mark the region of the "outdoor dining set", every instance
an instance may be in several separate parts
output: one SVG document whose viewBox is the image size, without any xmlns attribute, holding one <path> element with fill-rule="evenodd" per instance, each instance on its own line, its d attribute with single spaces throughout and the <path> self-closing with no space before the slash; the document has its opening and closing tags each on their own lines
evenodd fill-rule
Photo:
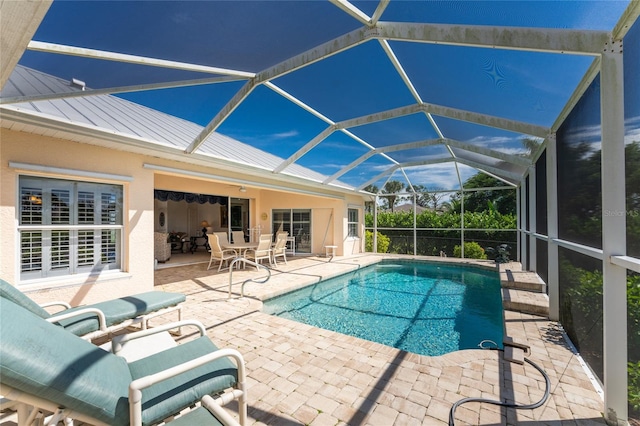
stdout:
<svg viewBox="0 0 640 426">
<path fill-rule="evenodd" d="M 242 231 L 231 231 L 231 242 L 226 232 L 215 232 L 207 235 L 211 257 L 207 270 L 217 261 L 219 264 L 218 271 L 221 271 L 224 265 L 237 258 L 253 261 L 256 264 L 260 264 L 262 260 L 268 260 L 270 266 L 277 266 L 277 258 L 280 257 L 287 263 L 286 254 L 288 232 L 277 232 L 275 242 L 273 240 L 273 234 L 261 234 L 257 242 L 246 242 Z"/>
</svg>

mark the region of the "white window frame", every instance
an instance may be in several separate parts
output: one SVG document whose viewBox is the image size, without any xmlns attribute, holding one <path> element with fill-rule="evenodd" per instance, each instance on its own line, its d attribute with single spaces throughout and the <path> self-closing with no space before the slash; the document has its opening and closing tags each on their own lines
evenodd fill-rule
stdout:
<svg viewBox="0 0 640 426">
<path fill-rule="evenodd" d="M 349 207 L 347 210 L 347 237 L 354 239 L 360 238 L 360 231 L 359 233 L 360 227 L 360 208 Z M 354 211 L 356 215 L 356 219 L 357 220 L 353 221 L 351 215 Z"/>
<path fill-rule="evenodd" d="M 18 234 L 17 259 L 19 282 L 24 284 L 57 278 L 91 275 L 105 271 L 121 271 L 123 260 L 124 230 L 124 203 L 125 187 L 121 183 L 97 182 L 82 179 L 64 178 L 24 174 L 18 176 L 18 185 L 16 208 L 17 230 Z M 56 210 L 53 194 L 57 192 L 68 196 L 68 205 Z M 30 202 L 36 214 L 30 222 L 24 215 Z M 90 207 L 84 209 L 78 201 L 84 196 L 88 196 Z M 55 248 L 53 244 L 57 237 L 66 244 Z M 28 188 L 39 189 L 39 193 L 29 195 Z M 57 224 L 53 219 L 57 214 L 63 217 Z M 35 244 L 30 243 L 30 232 L 35 240 Z M 30 255 L 33 260 L 25 261 Z"/>
</svg>

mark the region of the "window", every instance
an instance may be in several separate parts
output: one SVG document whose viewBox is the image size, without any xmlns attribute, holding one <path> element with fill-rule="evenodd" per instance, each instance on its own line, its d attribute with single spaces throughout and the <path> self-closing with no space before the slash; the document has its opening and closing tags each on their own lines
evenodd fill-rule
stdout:
<svg viewBox="0 0 640 426">
<path fill-rule="evenodd" d="M 103 270 L 115 270 L 120 268 L 123 215 L 122 203 L 123 191 L 122 186 L 115 185 L 22 176 L 20 180 L 19 221 L 20 245 L 20 266 L 21 280 L 26 280 L 93 272 Z"/>
<path fill-rule="evenodd" d="M 352 237 L 356 238 L 359 237 L 358 229 L 359 221 L 358 209 L 348 208 L 348 237 Z"/>
<path fill-rule="evenodd" d="M 311 253 L 311 210 L 307 209 L 274 209 L 272 212 L 272 228 L 274 233 L 282 230 L 287 232 L 295 238 L 295 251 L 302 253 Z"/>
</svg>

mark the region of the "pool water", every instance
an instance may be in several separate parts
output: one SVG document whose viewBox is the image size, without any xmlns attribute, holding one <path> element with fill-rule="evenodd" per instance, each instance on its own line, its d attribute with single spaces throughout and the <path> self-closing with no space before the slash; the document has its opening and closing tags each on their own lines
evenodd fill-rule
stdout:
<svg viewBox="0 0 640 426">
<path fill-rule="evenodd" d="M 478 348 L 478 344 L 487 338 L 500 345 L 503 339 L 503 316 L 499 277 L 497 272 L 463 266 L 454 266 L 437 263 L 386 261 L 265 301 L 263 311 L 270 314 L 379 343 L 414 353 L 432 356 L 441 355 L 462 349 Z"/>
</svg>

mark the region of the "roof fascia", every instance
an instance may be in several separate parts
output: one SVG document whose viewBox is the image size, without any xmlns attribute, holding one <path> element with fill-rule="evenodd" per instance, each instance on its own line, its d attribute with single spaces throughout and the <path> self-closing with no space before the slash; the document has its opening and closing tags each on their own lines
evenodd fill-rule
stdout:
<svg viewBox="0 0 640 426">
<path fill-rule="evenodd" d="M 378 22 L 375 27 L 378 37 L 389 40 L 408 41 L 489 48 L 571 54 L 590 55 L 599 55 L 604 45 L 609 39 L 609 33 L 604 31 L 555 29 L 551 28 L 535 28 L 434 24 L 391 22 Z"/>
<path fill-rule="evenodd" d="M 189 63 L 139 56 L 79 47 L 59 44 L 36 41 L 31 40 L 27 47 L 28 50 L 60 54 L 127 63 L 174 69 L 212 74 L 225 75 L 230 75 L 245 78 L 251 78 L 255 76 L 254 73 L 237 70 L 232 70 L 223 68 L 200 65 Z"/>
<path fill-rule="evenodd" d="M 168 167 L 163 165 L 148 163 L 144 163 L 143 168 L 155 171 L 160 173 L 164 173 L 179 176 L 188 176 L 197 178 L 214 180 L 220 182 L 243 185 L 248 185 L 263 189 L 268 189 L 298 193 L 308 195 L 344 200 L 346 195 L 344 191 L 340 191 L 342 195 L 333 194 L 309 190 L 308 189 L 292 187 L 288 186 L 286 187 L 272 183 L 265 182 L 262 180 L 237 179 L 220 175 L 172 167 Z M 352 195 L 352 190 L 347 193 Z"/>
</svg>

